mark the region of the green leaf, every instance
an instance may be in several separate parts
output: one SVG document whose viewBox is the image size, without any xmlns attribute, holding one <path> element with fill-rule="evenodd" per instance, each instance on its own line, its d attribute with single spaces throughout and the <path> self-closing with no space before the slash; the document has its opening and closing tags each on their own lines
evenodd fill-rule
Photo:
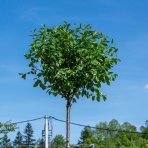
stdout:
<svg viewBox="0 0 148 148">
<path fill-rule="evenodd" d="M 41 82 L 42 81 L 38 80 L 34 83 L 33 87 L 37 87 Z"/>
<path fill-rule="evenodd" d="M 26 79 L 26 74 L 20 74 L 23 76 L 20 76 L 24 79 Z"/>
<path fill-rule="evenodd" d="M 73 103 L 77 103 L 76 99 L 74 97 L 72 100 Z"/>
<path fill-rule="evenodd" d="M 92 96 L 92 100 L 94 101 L 95 100 L 95 96 Z"/>
<path fill-rule="evenodd" d="M 100 102 L 100 96 L 98 96 L 97 99 L 98 102 Z"/>
<path fill-rule="evenodd" d="M 46 87 L 41 81 L 40 86 L 44 91 L 46 88 Z"/>
<path fill-rule="evenodd" d="M 106 99 L 107 99 L 105 95 L 102 95 L 103 100 L 106 101 Z"/>
</svg>

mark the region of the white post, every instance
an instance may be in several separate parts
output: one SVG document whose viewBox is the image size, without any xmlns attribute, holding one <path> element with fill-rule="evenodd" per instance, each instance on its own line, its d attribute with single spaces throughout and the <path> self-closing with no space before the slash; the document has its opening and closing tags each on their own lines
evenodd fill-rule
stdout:
<svg viewBox="0 0 148 148">
<path fill-rule="evenodd" d="M 44 126 L 45 130 L 45 148 L 49 148 L 48 145 L 48 116 L 47 115 L 43 118 L 45 118 L 45 128 Z"/>
<path fill-rule="evenodd" d="M 95 148 L 95 145 L 93 144 L 89 145 L 93 147 L 91 148 Z"/>
</svg>

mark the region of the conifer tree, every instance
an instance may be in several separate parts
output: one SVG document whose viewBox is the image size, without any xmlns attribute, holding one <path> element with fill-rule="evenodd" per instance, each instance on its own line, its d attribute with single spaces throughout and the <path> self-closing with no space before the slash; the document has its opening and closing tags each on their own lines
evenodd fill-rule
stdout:
<svg viewBox="0 0 148 148">
<path fill-rule="evenodd" d="M 36 143 L 37 147 L 38 148 L 44 148 L 45 146 L 45 144 L 43 143 L 45 143 L 43 139 L 38 139 Z"/>
<path fill-rule="evenodd" d="M 52 142 L 51 147 L 54 148 L 65 148 L 66 144 L 65 140 L 63 136 L 59 134 L 60 135 L 56 135 L 52 141 L 51 144 Z"/>
<path fill-rule="evenodd" d="M 3 148 L 12 148 L 10 140 L 7 135 L 8 134 L 4 134 L 3 139 L 2 137 L 2 142 L 0 147 Z"/>
<path fill-rule="evenodd" d="M 25 128 L 24 133 L 25 134 L 24 137 L 24 145 L 28 146 L 26 147 L 29 148 L 33 148 L 35 144 L 35 139 L 33 139 L 33 129 L 31 124 L 29 123 L 28 122 Z"/>
<path fill-rule="evenodd" d="M 20 131 L 18 131 L 15 139 L 13 143 L 15 147 L 16 146 L 18 147 L 16 148 L 21 148 L 23 144 L 23 136 Z"/>
</svg>

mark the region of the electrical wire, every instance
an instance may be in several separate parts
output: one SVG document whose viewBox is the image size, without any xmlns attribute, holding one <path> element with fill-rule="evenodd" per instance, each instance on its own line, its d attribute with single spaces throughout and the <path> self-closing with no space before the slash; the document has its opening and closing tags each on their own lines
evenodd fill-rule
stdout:
<svg viewBox="0 0 148 148">
<path fill-rule="evenodd" d="M 6 123 L 6 124 L 10 125 L 23 124 L 21 123 L 32 122 L 38 120 L 40 120 L 46 117 L 38 117 L 40 118 L 31 119 L 17 122 L 11 123 Z M 1 129 L 3 130 L 0 130 L 2 132 L 7 132 L 8 130 L 7 129 L 5 130 Z"/>
<path fill-rule="evenodd" d="M 17 122 L 11 123 L 9 124 L 11 125 L 19 124 L 23 123 L 30 122 L 43 119 L 45 117 L 40 117 L 38 118 L 27 120 Z"/>
<path fill-rule="evenodd" d="M 105 128 L 101 128 L 87 125 L 71 122 L 70 122 L 70 124 L 83 127 L 88 127 L 94 129 L 102 130 L 107 131 L 119 132 L 122 133 L 120 132 L 125 133 L 141 134 L 148 134 L 147 132 L 141 132 L 133 131 L 121 130 L 115 129 Z M 11 125 L 19 124 L 23 123 L 30 122 L 43 119 L 44 118 L 46 117 L 41 117 L 37 118 L 28 120 L 21 121 L 12 123 L 9 124 Z M 49 116 L 49 119 L 51 119 L 61 122 L 66 123 L 66 121 L 64 120 L 59 119 L 52 116 Z M 52 126 L 51 128 L 53 128 Z"/>
<path fill-rule="evenodd" d="M 102 130 L 107 131 L 119 132 L 122 133 L 120 132 L 124 133 L 128 133 L 139 134 L 148 134 L 148 133 L 144 132 L 143 133 L 141 132 L 131 131 L 121 130 L 115 129 L 105 128 L 101 128 L 87 125 L 77 123 L 71 122 L 70 123 L 70 124 L 83 127 L 88 127 L 94 129 Z M 59 119 L 52 116 L 48 116 L 51 118 L 57 121 L 65 123 L 67 121 Z"/>
</svg>

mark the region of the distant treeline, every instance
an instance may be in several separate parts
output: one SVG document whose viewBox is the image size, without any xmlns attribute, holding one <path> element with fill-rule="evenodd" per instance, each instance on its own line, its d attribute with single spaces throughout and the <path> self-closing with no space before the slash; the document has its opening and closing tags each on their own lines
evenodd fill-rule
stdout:
<svg viewBox="0 0 148 148">
<path fill-rule="evenodd" d="M 139 131 L 138 132 L 136 126 L 133 125 L 128 122 L 123 122 L 125 123 L 121 124 L 116 120 L 114 119 L 109 122 L 101 122 L 98 124 L 97 124 L 95 129 L 93 129 L 89 127 L 85 127 L 81 133 L 81 136 L 78 143 L 79 144 L 81 145 L 81 148 L 86 148 L 90 146 L 88 145 L 94 144 L 94 147 L 97 148 L 148 148 L 148 120 L 146 121 L 145 126 L 141 126 Z"/>
<path fill-rule="evenodd" d="M 148 148 L 148 119 L 143 127 L 142 125 L 138 131 L 136 127 L 128 122 L 123 122 L 125 123 L 121 124 L 116 120 L 114 119 L 109 122 L 101 122 L 96 125 L 96 127 L 92 127 L 94 128 L 88 126 L 83 129 L 80 135 L 80 137 L 77 144 L 73 145 L 71 145 L 71 148 Z M 14 131 L 15 127 L 10 127 L 10 124 L 1 124 L 0 122 L 0 148 L 44 148 L 44 140 L 41 138 L 36 140 L 33 135 L 34 132 L 31 123 L 27 123 L 27 124 L 24 130 L 23 135 L 19 130 L 17 133 L 14 141 L 11 141 L 8 136 L 9 131 Z M 50 148 L 65 148 L 65 138 L 61 135 L 56 135 L 52 140 L 50 144 Z"/>
</svg>

